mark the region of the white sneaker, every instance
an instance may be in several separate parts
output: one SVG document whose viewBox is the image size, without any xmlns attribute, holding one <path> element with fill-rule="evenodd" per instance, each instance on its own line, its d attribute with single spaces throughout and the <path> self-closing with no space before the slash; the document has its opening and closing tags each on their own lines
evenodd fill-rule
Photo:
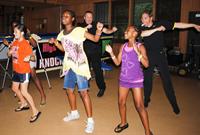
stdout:
<svg viewBox="0 0 200 135">
<path fill-rule="evenodd" d="M 67 114 L 68 115 L 64 117 L 63 120 L 63 121 L 68 122 L 70 121 L 79 119 L 80 117 L 79 113 L 78 113 L 74 115 L 75 114 L 71 115 L 73 114 L 68 112 Z"/>
<path fill-rule="evenodd" d="M 94 122 L 87 122 L 87 124 L 85 130 L 86 133 L 92 133 L 94 129 Z"/>
</svg>

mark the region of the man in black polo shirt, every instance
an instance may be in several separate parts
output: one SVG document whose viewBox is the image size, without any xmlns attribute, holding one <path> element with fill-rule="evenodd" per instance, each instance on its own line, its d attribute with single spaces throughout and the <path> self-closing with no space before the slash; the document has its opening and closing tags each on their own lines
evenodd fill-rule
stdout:
<svg viewBox="0 0 200 135">
<path fill-rule="evenodd" d="M 92 67 L 94 72 L 95 76 L 96 83 L 99 89 L 97 96 L 100 97 L 104 95 L 104 90 L 105 92 L 106 87 L 104 79 L 103 72 L 101 68 L 101 47 L 99 43 L 96 43 L 86 39 L 83 44 L 84 46 L 84 50 L 87 56 L 88 60 Z M 89 33 L 94 34 L 96 33 L 96 22 L 93 22 L 93 13 L 90 11 L 86 11 L 84 15 L 84 23 L 80 24 L 80 26 L 85 27 L 87 27 Z M 118 30 L 117 29 L 116 27 L 111 28 L 113 29 L 108 29 L 104 27 L 102 31 L 104 32 L 102 33 L 110 34 Z M 100 34 L 99 36 L 101 36 Z"/>
<path fill-rule="evenodd" d="M 145 69 L 144 70 L 144 103 L 145 107 L 148 107 L 148 103 L 150 102 L 150 98 L 152 91 L 152 79 L 154 67 L 157 66 L 159 69 L 161 78 L 163 82 L 165 93 L 169 101 L 172 106 L 175 113 L 175 114 L 179 114 L 180 112 L 176 99 L 176 98 L 173 86 L 171 81 L 170 74 L 168 68 L 168 64 L 163 50 L 164 44 L 164 38 L 163 31 L 159 31 L 154 33 L 150 36 L 146 37 L 143 38 L 144 43 L 147 53 L 147 55 L 149 59 L 149 67 Z M 194 28 L 198 31 L 200 31 L 200 26 L 195 24 L 180 23 L 174 22 L 162 21 L 154 22 L 153 19 L 151 12 L 145 10 L 142 14 L 141 18 L 142 24 L 140 29 L 143 31 L 144 30 L 150 30 L 160 26 L 164 26 L 166 31 L 167 30 L 172 30 L 176 28 L 182 29 L 189 28 Z"/>
</svg>

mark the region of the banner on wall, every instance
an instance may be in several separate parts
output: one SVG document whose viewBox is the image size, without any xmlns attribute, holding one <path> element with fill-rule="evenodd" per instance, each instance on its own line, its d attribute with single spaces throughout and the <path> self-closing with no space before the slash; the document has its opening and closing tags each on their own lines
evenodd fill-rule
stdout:
<svg viewBox="0 0 200 135">
<path fill-rule="evenodd" d="M 45 41 L 42 41 L 42 39 L 39 43 L 37 48 L 36 49 L 37 62 L 36 69 L 37 72 L 43 72 L 45 67 L 47 71 L 56 70 L 56 69 L 60 69 L 62 65 L 62 60 L 64 53 L 59 50 L 54 46 Z M 40 54 L 41 51 L 41 56 Z M 39 46 L 39 50 L 38 48 Z"/>
</svg>

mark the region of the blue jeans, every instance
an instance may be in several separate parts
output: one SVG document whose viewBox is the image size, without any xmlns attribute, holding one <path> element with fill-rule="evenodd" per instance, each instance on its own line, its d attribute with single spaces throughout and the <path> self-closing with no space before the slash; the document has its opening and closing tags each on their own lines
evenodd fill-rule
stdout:
<svg viewBox="0 0 200 135">
<path fill-rule="evenodd" d="M 78 91 L 84 91 L 88 89 L 88 82 L 87 78 L 77 74 L 70 69 L 66 75 L 65 74 L 64 81 L 64 89 L 69 89 L 74 90 L 76 84 L 77 82 L 78 87 Z"/>
</svg>

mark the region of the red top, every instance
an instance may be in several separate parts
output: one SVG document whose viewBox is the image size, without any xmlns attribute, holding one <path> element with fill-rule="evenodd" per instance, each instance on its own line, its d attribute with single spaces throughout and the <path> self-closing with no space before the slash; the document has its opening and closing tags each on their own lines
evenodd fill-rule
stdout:
<svg viewBox="0 0 200 135">
<path fill-rule="evenodd" d="M 24 58 L 27 56 L 31 55 L 32 53 L 32 49 L 29 43 L 24 39 L 21 41 L 17 41 L 19 40 L 14 41 L 12 45 L 12 51 L 13 51 L 12 55 L 13 67 L 13 71 L 15 71 L 15 72 L 24 74 L 25 73 L 30 73 L 31 70 L 29 62 L 24 62 Z"/>
</svg>

